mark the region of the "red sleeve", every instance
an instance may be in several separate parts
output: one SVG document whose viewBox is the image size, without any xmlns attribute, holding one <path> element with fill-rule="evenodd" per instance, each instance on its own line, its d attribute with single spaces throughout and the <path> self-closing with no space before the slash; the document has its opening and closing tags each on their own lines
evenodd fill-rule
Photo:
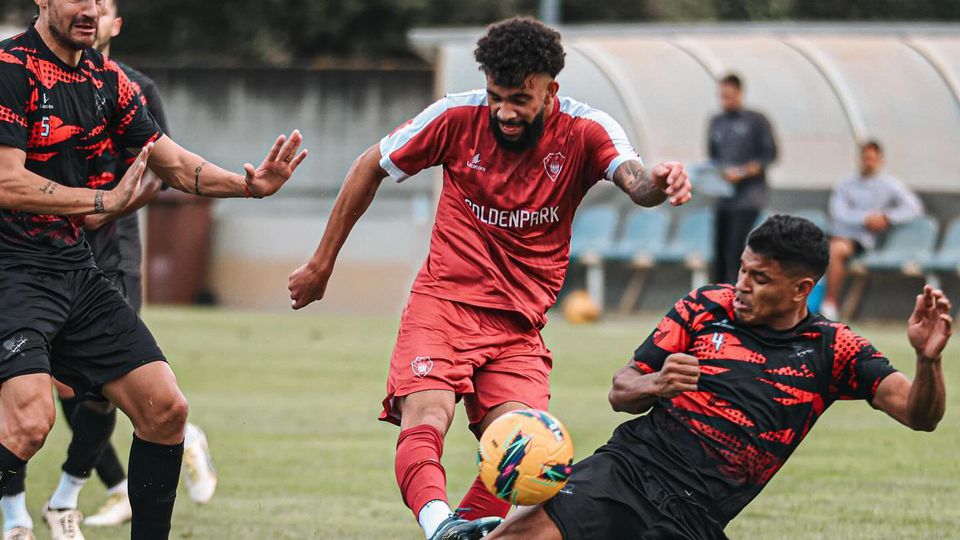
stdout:
<svg viewBox="0 0 960 540">
<path fill-rule="evenodd" d="M 450 111 L 451 103 L 449 98 L 443 98 L 434 103 L 414 118 L 403 124 L 380 141 L 381 160 L 380 165 L 393 179 L 399 182 L 427 168 L 443 163 L 449 146 L 450 137 Z"/>
<path fill-rule="evenodd" d="M 836 332 L 833 345 L 834 357 L 830 393 L 834 399 L 849 400 L 859 399 L 872 400 L 878 386 L 883 379 L 896 371 L 883 354 L 876 350 L 869 341 L 858 335 L 845 325 L 841 325 Z"/>
<path fill-rule="evenodd" d="M 588 122 L 584 130 L 589 166 L 592 177 L 596 179 L 602 178 L 613 180 L 614 171 L 625 161 L 632 160 L 642 161 L 632 147 L 624 130 L 620 124 L 605 112 L 590 108 L 585 115 Z"/>
<path fill-rule="evenodd" d="M 698 291 L 695 290 L 676 302 L 673 308 L 665 315 L 656 328 L 636 350 L 633 359 L 637 368 L 644 373 L 652 373 L 660 370 L 667 356 L 671 354 L 685 352 L 689 349 L 694 326 L 697 322 L 697 314 L 704 309 L 697 299 Z"/>
</svg>

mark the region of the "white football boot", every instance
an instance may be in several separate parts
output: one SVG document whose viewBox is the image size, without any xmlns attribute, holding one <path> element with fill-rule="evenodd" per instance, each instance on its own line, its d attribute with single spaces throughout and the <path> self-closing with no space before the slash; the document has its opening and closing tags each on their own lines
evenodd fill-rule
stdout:
<svg viewBox="0 0 960 540">
<path fill-rule="evenodd" d="M 16 527 L 9 530 L 4 533 L 3 540 L 37 540 L 31 529 L 26 527 Z"/>
<path fill-rule="evenodd" d="M 119 491 L 110 495 L 95 515 L 87 517 L 82 521 L 84 525 L 99 527 L 120 525 L 131 520 L 132 516 L 132 510 L 127 491 Z"/>
<path fill-rule="evenodd" d="M 193 424 L 188 423 L 185 432 L 183 463 L 185 483 L 190 497 L 196 503 L 206 503 L 213 497 L 217 484 L 217 478 L 206 436 L 202 430 Z"/>
<path fill-rule="evenodd" d="M 83 518 L 82 514 L 78 509 L 52 510 L 48 505 L 44 507 L 43 518 L 50 529 L 52 540 L 84 540 L 84 536 L 80 529 L 80 524 Z"/>
</svg>

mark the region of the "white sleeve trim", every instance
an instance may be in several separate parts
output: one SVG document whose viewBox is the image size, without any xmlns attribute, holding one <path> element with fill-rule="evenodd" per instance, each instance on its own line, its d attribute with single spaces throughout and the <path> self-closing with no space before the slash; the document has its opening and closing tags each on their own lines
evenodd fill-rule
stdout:
<svg viewBox="0 0 960 540">
<path fill-rule="evenodd" d="M 391 179 L 392 179 L 399 183 L 411 176 L 407 174 L 394 164 L 389 155 L 382 155 L 381 159 L 379 163 L 381 168 L 388 173 Z M 381 142 L 381 153 L 383 152 Z"/>
<path fill-rule="evenodd" d="M 620 154 L 612 160 L 605 172 L 605 179 L 609 181 L 613 181 L 614 175 L 617 169 L 624 163 L 631 160 L 635 160 L 640 162 L 642 166 L 644 164 L 641 158 L 633 152 L 633 155 Z"/>
<path fill-rule="evenodd" d="M 604 129 L 614 146 L 618 154 L 608 166 L 605 172 L 605 179 L 612 181 L 616 169 L 625 162 L 631 160 L 638 160 L 643 166 L 643 160 L 635 151 L 621 125 L 606 112 L 593 108 L 588 105 L 566 97 L 560 97 L 560 110 L 575 117 L 581 117 L 596 122 Z"/>
<path fill-rule="evenodd" d="M 430 105 L 409 122 L 390 134 L 382 138 L 379 145 L 381 156 L 380 165 L 395 181 L 400 182 L 421 171 L 405 171 L 399 168 L 392 160 L 391 155 L 402 148 L 429 125 L 440 117 L 451 108 L 459 106 L 473 106 L 484 104 L 486 99 L 485 91 L 476 90 L 474 91 L 448 95 Z"/>
</svg>

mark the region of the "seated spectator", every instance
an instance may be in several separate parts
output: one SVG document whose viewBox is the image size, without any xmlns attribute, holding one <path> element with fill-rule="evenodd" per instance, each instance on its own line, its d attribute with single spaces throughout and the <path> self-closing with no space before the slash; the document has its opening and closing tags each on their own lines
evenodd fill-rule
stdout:
<svg viewBox="0 0 960 540">
<path fill-rule="evenodd" d="M 832 192 L 829 205 L 831 223 L 830 260 L 827 272 L 827 292 L 820 311 L 823 316 L 829 319 L 837 319 L 839 298 L 843 285 L 848 261 L 850 257 L 875 249 L 879 235 L 887 230 L 890 226 L 910 221 L 922 215 L 923 209 L 921 201 L 897 178 L 881 172 L 883 164 L 883 150 L 878 142 L 871 140 L 860 146 L 860 170 L 843 178 Z"/>
</svg>

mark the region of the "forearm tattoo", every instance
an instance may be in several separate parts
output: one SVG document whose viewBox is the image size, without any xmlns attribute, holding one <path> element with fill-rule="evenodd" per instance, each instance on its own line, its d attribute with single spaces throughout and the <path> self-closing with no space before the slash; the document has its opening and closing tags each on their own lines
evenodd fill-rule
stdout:
<svg viewBox="0 0 960 540">
<path fill-rule="evenodd" d="M 48 183 L 38 189 L 42 192 L 49 195 L 53 194 L 57 186 L 56 182 L 50 181 Z"/>
<path fill-rule="evenodd" d="M 100 190 L 95 191 L 94 204 L 94 213 L 104 213 L 105 211 L 103 200 L 105 191 Z"/>
<path fill-rule="evenodd" d="M 626 162 L 616 170 L 615 177 L 622 189 L 628 193 L 633 201 L 642 205 L 655 205 L 661 203 L 665 197 L 663 193 L 655 184 L 646 169 L 639 162 L 630 160 Z"/>
<path fill-rule="evenodd" d="M 202 195 L 200 188 L 200 175 L 203 167 L 207 162 L 203 161 L 195 168 L 195 194 L 199 196 Z"/>
</svg>

